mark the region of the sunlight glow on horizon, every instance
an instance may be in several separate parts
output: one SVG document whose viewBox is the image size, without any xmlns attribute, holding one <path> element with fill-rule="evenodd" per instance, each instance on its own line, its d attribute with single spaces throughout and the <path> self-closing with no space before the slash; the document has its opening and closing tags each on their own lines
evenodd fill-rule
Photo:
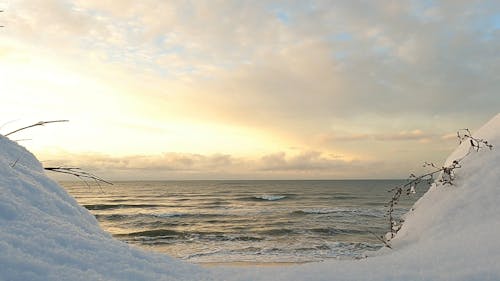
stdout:
<svg viewBox="0 0 500 281">
<path fill-rule="evenodd" d="M 493 9 L 485 4 L 440 2 L 422 3 L 411 1 L 366 3 L 362 5 L 348 1 L 334 1 L 335 5 L 311 1 L 293 4 L 241 2 L 239 6 L 229 1 L 216 8 L 203 0 L 191 6 L 181 3 L 153 2 L 41 1 L 31 5 L 14 0 L 1 7 L 5 27 L 0 32 L 0 109 L 3 114 L 1 133 L 41 120 L 70 119 L 69 123 L 38 128 L 15 135 L 19 139 L 32 139 L 21 143 L 40 156 L 57 162 L 81 164 L 97 169 L 103 164 L 114 177 L 146 174 L 140 169 L 158 169 L 164 178 L 188 177 L 207 178 L 241 177 L 252 178 L 367 178 L 402 177 L 423 161 L 439 162 L 455 145 L 455 139 L 444 137 L 463 127 L 474 128 L 498 112 L 498 53 L 495 47 L 500 40 L 495 22 L 485 23 L 484 18 L 495 19 Z M 476 11 L 466 14 L 456 14 L 460 11 Z M 138 167 L 130 157 L 137 157 Z"/>
<path fill-rule="evenodd" d="M 230 151 L 242 156 L 254 156 L 275 151 L 286 145 L 275 138 L 250 128 L 228 126 L 221 122 L 215 123 L 198 120 L 190 120 L 177 115 L 170 115 L 168 109 L 155 119 L 147 119 L 148 108 L 135 108 L 134 101 L 125 101 L 124 97 L 133 95 L 112 87 L 113 83 L 108 84 L 93 80 L 83 73 L 70 72 L 62 66 L 48 60 L 25 54 L 4 60 L 3 66 L 10 71 L 3 73 L 5 91 L 16 94 L 6 96 L 6 102 L 24 108 L 21 116 L 17 110 L 3 111 L 6 115 L 21 119 L 10 126 L 45 116 L 49 119 L 67 118 L 73 120 L 62 129 L 67 135 L 55 142 L 50 136 L 62 128 L 53 128 L 38 130 L 36 134 L 41 138 L 27 145 L 38 152 L 58 146 L 59 141 L 66 143 L 65 148 L 73 152 L 84 153 L 93 151 L 97 148 L 112 156 L 124 156 L 134 154 L 154 154 L 159 152 L 174 151 L 208 154 Z M 44 104 L 50 105 L 54 110 L 48 114 L 44 110 Z M 106 136 L 122 136 L 117 140 Z M 118 106 L 114 101 L 121 100 Z M 30 136 L 29 131 L 22 135 Z M 52 93 L 64 93 L 56 96 Z"/>
</svg>

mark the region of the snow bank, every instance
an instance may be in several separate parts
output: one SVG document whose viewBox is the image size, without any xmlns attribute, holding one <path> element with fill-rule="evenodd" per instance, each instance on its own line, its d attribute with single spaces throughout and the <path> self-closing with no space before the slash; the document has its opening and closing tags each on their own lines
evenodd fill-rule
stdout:
<svg viewBox="0 0 500 281">
<path fill-rule="evenodd" d="M 491 151 L 487 149 L 472 153 L 462 161 L 462 168 L 456 170 L 455 186 L 437 186 L 429 190 L 414 206 L 415 210 L 407 214 L 406 221 L 393 242 L 394 250 L 384 249 L 367 259 L 354 261 L 331 261 L 286 268 L 221 268 L 217 270 L 221 279 L 232 274 L 232 280 L 376 280 L 384 281 L 395 280 L 500 280 L 500 153 L 500 113 L 472 135 L 488 140 L 495 148 Z M 466 154 L 470 144 L 464 143 L 455 150 L 446 161 L 447 165 Z"/>
<path fill-rule="evenodd" d="M 217 267 L 209 270 L 173 259 L 168 256 L 145 252 L 113 239 L 99 227 L 94 217 L 54 182 L 46 177 L 40 164 L 31 153 L 0 135 L 0 280 L 250 280 L 447 280 L 500 280 L 500 191 L 500 159 L 498 151 L 500 147 L 500 113 L 473 135 L 486 139 L 497 148 L 491 152 L 486 150 L 471 154 L 463 162 L 463 168 L 457 170 L 455 186 L 433 187 L 415 204 L 415 211 L 408 214 L 404 225 L 393 242 L 394 250 L 381 250 L 376 256 L 356 261 L 332 261 L 295 266 L 275 267 Z M 461 157 L 467 150 L 467 144 L 463 144 L 451 155 L 448 162 Z"/>
<path fill-rule="evenodd" d="M 60 187 L 46 176 L 42 167 L 32 154 L 8 139 L 0 135 L 0 280 L 45 280 L 194 280 L 208 280 L 209 274 L 200 267 L 182 262 L 163 255 L 144 252 L 114 239 L 100 228 L 97 221 L 87 210 L 82 207 Z"/>
</svg>

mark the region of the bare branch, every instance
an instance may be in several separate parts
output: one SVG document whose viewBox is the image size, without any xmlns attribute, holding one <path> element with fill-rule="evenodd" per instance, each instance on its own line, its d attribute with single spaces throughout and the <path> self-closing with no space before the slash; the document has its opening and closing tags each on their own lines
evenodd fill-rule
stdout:
<svg viewBox="0 0 500 281">
<path fill-rule="evenodd" d="M 11 163 L 10 167 L 11 165 L 11 168 L 14 168 L 20 159 L 20 157 L 18 157 L 15 162 Z"/>
<path fill-rule="evenodd" d="M 33 139 L 16 139 L 12 141 L 16 142 L 26 141 L 30 141 Z"/>
<path fill-rule="evenodd" d="M 391 245 L 384 239 L 383 238 L 382 236 L 378 236 L 374 233 L 370 231 L 368 232 L 373 235 L 373 236 L 377 238 L 377 240 L 381 241 L 384 245 L 390 249 L 392 249 Z"/>
<path fill-rule="evenodd" d="M 434 169 L 428 173 L 418 176 L 412 173 L 408 178 L 408 181 L 404 184 L 394 187 L 387 192 L 395 192 L 387 205 L 388 209 L 386 214 L 389 220 L 389 227 L 390 239 L 394 238 L 397 232 L 401 229 L 403 221 L 402 220 L 396 221 L 393 215 L 395 208 L 404 190 L 407 196 L 414 192 L 417 185 L 423 182 L 431 183 L 434 179 L 435 174 L 440 173 L 440 178 L 436 181 L 444 185 L 452 185 L 455 178 L 455 169 L 461 168 L 461 161 L 467 157 L 472 151 L 478 151 L 487 148 L 491 150 L 493 149 L 493 145 L 489 144 L 486 140 L 473 137 L 471 133 L 468 129 L 462 129 L 457 132 L 457 138 L 459 139 L 459 143 L 468 142 L 470 145 L 469 151 L 462 157 L 453 161 L 450 165 L 439 168 L 433 163 L 425 162 L 422 167 L 430 167 Z"/>
<path fill-rule="evenodd" d="M 46 124 L 62 122 L 69 122 L 69 120 L 54 120 L 52 121 L 40 121 L 34 124 L 18 129 L 4 135 L 6 137 L 10 135 L 18 132 L 23 130 L 38 126 L 43 126 Z"/>
<path fill-rule="evenodd" d="M 101 178 L 100 177 L 76 167 L 56 166 L 58 167 L 44 167 L 45 170 L 63 174 L 66 174 L 74 176 L 81 180 L 89 187 L 91 187 L 87 181 L 88 180 L 94 181 L 99 187 L 102 192 L 101 183 L 112 185 L 114 184 Z M 5 134 L 6 137 L 18 132 L 34 127 L 39 126 L 43 126 L 47 124 L 65 122 L 69 122 L 69 120 L 54 120 L 50 121 L 40 121 L 31 125 L 24 127 L 20 128 L 9 133 Z M 18 163 L 20 159 L 19 158 L 14 162 L 10 164 L 13 169 Z M 27 139 L 22 139 L 18 141 L 25 140 L 29 140 Z"/>
<path fill-rule="evenodd" d="M 11 123 L 19 121 L 19 119 L 14 119 L 16 120 L 13 120 L 6 122 L 1 125 L 0 124 L 0 129 L 3 129 L 3 127 Z"/>
<path fill-rule="evenodd" d="M 91 180 L 95 182 L 100 188 L 100 183 L 104 183 L 106 184 L 113 185 L 114 184 L 101 178 L 91 173 L 85 171 L 80 168 L 76 167 L 65 167 L 59 166 L 61 167 L 44 167 L 44 169 L 50 171 L 58 173 L 66 174 L 74 176 L 84 181 L 87 186 L 89 186 L 87 181 L 85 180 Z"/>
</svg>

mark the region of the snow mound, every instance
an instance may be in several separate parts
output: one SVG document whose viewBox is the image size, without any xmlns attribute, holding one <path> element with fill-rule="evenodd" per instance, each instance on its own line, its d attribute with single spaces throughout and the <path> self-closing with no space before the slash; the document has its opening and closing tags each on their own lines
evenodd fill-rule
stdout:
<svg viewBox="0 0 500 281">
<path fill-rule="evenodd" d="M 456 169 L 456 178 L 453 185 L 432 185 L 428 192 L 414 204 L 415 211 L 407 214 L 406 221 L 394 242 L 399 247 L 421 240 L 443 240 L 442 243 L 457 243 L 457 248 L 473 251 L 476 247 L 480 248 L 485 246 L 489 247 L 495 245 L 500 247 L 500 243 L 492 239 L 480 240 L 483 238 L 500 235 L 500 153 L 500 113 L 472 135 L 475 137 L 485 139 L 494 146 L 493 150 L 485 149 L 474 151 L 467 155 L 471 148 L 468 141 L 461 144 L 445 161 L 444 166 L 449 166 L 453 161 L 466 156 L 461 162 L 462 168 Z"/>
<path fill-rule="evenodd" d="M 383 249 L 367 259 L 351 261 L 329 261 L 286 268 L 238 268 L 234 269 L 220 268 L 218 272 L 221 277 L 232 275 L 232 280 L 244 280 L 248 281 L 261 280 L 313 280 L 317 281 L 344 280 L 370 280 L 374 281 L 407 280 L 461 280 L 465 281 L 478 280 L 500 280 L 500 153 L 500 113 L 472 135 L 485 139 L 495 147 L 492 151 L 486 149 L 471 153 L 462 162 L 462 168 L 456 170 L 456 178 L 453 186 L 434 186 L 415 203 L 414 210 L 408 213 L 402 228 L 391 242 L 395 250 Z M 447 165 L 465 155 L 469 149 L 469 143 L 463 143 L 449 157 L 445 163 Z"/>
<path fill-rule="evenodd" d="M 41 165 L 30 152 L 4 137 L 0 135 L 0 280 L 87 280 L 208 280 L 206 270 L 194 265 L 175 260 L 167 256 L 144 252 L 114 239 L 100 228 L 95 218 L 53 181 L 46 176 Z"/>
</svg>

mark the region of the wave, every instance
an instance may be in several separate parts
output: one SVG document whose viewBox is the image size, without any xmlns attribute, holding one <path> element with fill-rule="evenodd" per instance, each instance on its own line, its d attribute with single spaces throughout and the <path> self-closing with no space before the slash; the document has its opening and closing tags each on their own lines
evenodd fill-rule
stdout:
<svg viewBox="0 0 500 281">
<path fill-rule="evenodd" d="M 149 245 L 152 240 L 157 240 L 158 243 L 161 243 L 161 240 L 182 239 L 195 239 L 199 241 L 205 240 L 214 241 L 260 241 L 265 239 L 258 236 L 245 235 L 241 235 L 228 233 L 216 232 L 218 231 L 210 232 L 196 231 L 192 232 L 188 231 L 178 231 L 170 229 L 165 229 L 156 229 L 132 232 L 128 233 L 115 234 L 116 237 L 127 237 L 131 238 L 137 242 L 142 242 L 146 241 Z"/>
<path fill-rule="evenodd" d="M 367 231 L 356 229 L 345 229 L 327 228 L 314 228 L 309 230 L 311 231 L 309 232 L 325 235 L 330 235 L 349 234 L 364 234 L 368 233 Z"/>
<path fill-rule="evenodd" d="M 293 211 L 292 214 L 299 215 L 316 214 L 328 214 L 337 212 L 336 210 L 328 209 L 303 209 L 305 210 L 301 210 Z"/>
<path fill-rule="evenodd" d="M 351 200 L 358 199 L 361 197 L 355 196 L 348 196 L 344 195 L 340 195 L 338 196 L 334 196 L 331 198 L 338 200 Z"/>
<path fill-rule="evenodd" d="M 200 219 L 206 219 L 213 218 L 226 217 L 231 216 L 227 214 L 213 213 L 183 213 L 173 212 L 171 213 L 151 213 L 117 214 L 95 214 L 94 216 L 100 221 L 122 221 L 137 222 L 138 219 L 144 225 L 152 224 L 156 222 L 165 222 L 169 219 L 183 218 Z"/>
<path fill-rule="evenodd" d="M 153 204 L 86 204 L 88 205 L 83 205 L 86 209 L 91 210 L 103 210 L 114 209 L 133 208 L 145 208 L 160 207 L 163 205 Z"/>
<path fill-rule="evenodd" d="M 152 214 L 141 214 L 139 215 L 145 216 L 149 216 L 161 218 L 170 218 L 181 217 L 192 216 L 195 214 L 179 213 L 154 213 Z"/>
<path fill-rule="evenodd" d="M 219 261 L 223 262 L 243 260 L 265 262 L 312 262 L 314 261 L 319 262 L 330 258 L 343 259 L 357 259 L 365 257 L 365 252 L 379 249 L 383 245 L 376 244 L 353 242 L 336 242 L 334 243 L 326 243 L 307 245 L 284 244 L 275 246 L 267 245 L 260 247 L 252 246 L 244 247 L 244 246 L 232 249 L 226 249 L 217 247 L 213 250 L 207 250 L 183 256 L 182 259 L 194 262 L 210 262 Z"/>
<path fill-rule="evenodd" d="M 383 217 L 385 213 L 385 210 L 373 209 L 367 209 L 345 208 L 322 208 L 318 209 L 305 209 L 293 211 L 290 213 L 293 215 L 318 215 L 329 214 L 348 215 L 354 216 L 377 217 Z"/>
<path fill-rule="evenodd" d="M 167 229 L 156 229 L 152 230 L 149 230 L 133 232 L 127 233 L 117 234 L 114 236 L 120 237 L 124 236 L 141 237 L 162 237 L 160 238 L 173 237 L 171 238 L 177 237 L 184 236 L 184 234 L 185 233 Z"/>
<path fill-rule="evenodd" d="M 259 195 L 257 196 L 253 196 L 252 198 L 261 200 L 274 201 L 275 201 L 287 198 L 287 196 L 283 195 Z"/>
<path fill-rule="evenodd" d="M 276 201 L 285 199 L 289 197 L 289 195 L 276 195 L 268 194 L 264 194 L 262 195 L 254 195 L 252 196 L 235 198 L 235 200 L 242 201 L 248 201 L 252 202 L 259 201 Z"/>
<path fill-rule="evenodd" d="M 258 233 L 265 236 L 282 236 L 292 234 L 294 233 L 294 230 L 290 229 L 282 228 L 275 228 L 273 229 L 268 229 L 260 231 Z"/>
<path fill-rule="evenodd" d="M 300 255 L 302 253 L 314 252 L 313 256 L 324 257 L 326 252 L 326 257 L 347 258 L 358 258 L 362 257 L 366 251 L 372 251 L 380 249 L 382 246 L 382 244 L 378 244 L 362 242 L 340 242 L 326 243 L 315 245 L 303 247 L 294 248 L 293 251 Z"/>
<path fill-rule="evenodd" d="M 126 219 L 130 216 L 127 215 L 119 214 L 117 214 L 106 215 L 98 214 L 93 215 L 100 221 L 118 221 Z"/>
</svg>

